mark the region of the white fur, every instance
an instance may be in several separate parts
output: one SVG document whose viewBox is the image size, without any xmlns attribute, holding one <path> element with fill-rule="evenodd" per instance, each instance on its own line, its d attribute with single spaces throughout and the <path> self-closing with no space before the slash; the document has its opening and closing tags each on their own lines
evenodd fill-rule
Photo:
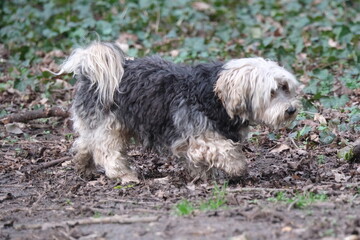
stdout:
<svg viewBox="0 0 360 240">
<path fill-rule="evenodd" d="M 215 85 L 214 90 L 223 103 L 231 119 L 236 115 L 240 116 L 242 119 L 254 122 L 261 122 L 278 128 L 284 120 L 287 121 L 286 109 L 290 106 L 298 107 L 298 103 L 294 99 L 294 92 L 298 84 L 294 76 L 276 63 L 272 61 L 261 58 L 246 58 L 228 61 L 224 66 L 224 70 L 219 74 L 219 78 Z M 281 101 L 276 97 L 272 97 L 272 91 L 278 93 L 282 91 L 281 86 L 286 83 L 289 89 L 289 94 L 275 94 L 281 97 Z M 290 121 L 291 116 L 288 116 Z"/>
<path fill-rule="evenodd" d="M 79 137 L 76 140 L 73 147 L 76 149 L 76 154 L 75 158 L 80 170 L 85 172 L 87 167 L 91 167 L 91 160 L 96 165 L 104 167 L 106 175 L 110 178 L 115 179 L 117 178 L 122 179 L 122 183 L 131 182 L 139 182 L 136 172 L 130 168 L 127 160 L 126 149 L 129 137 L 126 130 L 125 131 L 115 117 L 110 115 L 95 129 L 89 129 L 85 123 L 74 113 L 74 129 L 79 133 Z"/>
<path fill-rule="evenodd" d="M 114 45 L 105 43 L 95 42 L 85 48 L 79 48 L 75 49 L 66 61 L 61 66 L 61 70 L 56 74 L 58 75 L 65 73 L 74 73 L 74 75 L 83 75 L 91 81 L 93 85 L 96 85 L 99 92 L 101 103 L 107 105 L 113 103 L 114 94 L 119 85 L 124 73 L 123 65 L 124 61 L 124 57 L 120 49 L 114 49 Z"/>
</svg>

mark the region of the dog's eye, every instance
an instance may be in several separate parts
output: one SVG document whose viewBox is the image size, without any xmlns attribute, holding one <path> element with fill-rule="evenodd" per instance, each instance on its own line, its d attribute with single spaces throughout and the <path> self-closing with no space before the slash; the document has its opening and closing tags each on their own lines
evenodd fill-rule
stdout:
<svg viewBox="0 0 360 240">
<path fill-rule="evenodd" d="M 281 87 L 282 91 L 287 92 L 289 92 L 289 88 L 287 84 L 283 84 Z"/>
<path fill-rule="evenodd" d="M 271 90 L 271 96 L 273 99 L 276 95 L 276 91 L 275 90 Z"/>
</svg>

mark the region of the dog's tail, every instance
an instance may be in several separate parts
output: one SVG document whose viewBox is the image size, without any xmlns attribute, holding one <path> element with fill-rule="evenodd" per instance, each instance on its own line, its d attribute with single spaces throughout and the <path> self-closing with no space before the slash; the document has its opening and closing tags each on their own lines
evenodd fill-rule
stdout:
<svg viewBox="0 0 360 240">
<path fill-rule="evenodd" d="M 99 101 L 104 105 L 108 106 L 114 102 L 114 95 L 118 88 L 124 73 L 123 65 L 125 61 L 124 54 L 120 47 L 115 43 L 99 42 L 95 42 L 84 48 L 76 48 L 61 66 L 60 72 L 56 73 L 59 75 L 65 73 L 72 73 L 76 76 L 83 76 L 90 80 L 91 84 L 96 87 L 99 95 Z M 85 78 L 79 77 L 76 79 L 83 79 Z"/>
</svg>

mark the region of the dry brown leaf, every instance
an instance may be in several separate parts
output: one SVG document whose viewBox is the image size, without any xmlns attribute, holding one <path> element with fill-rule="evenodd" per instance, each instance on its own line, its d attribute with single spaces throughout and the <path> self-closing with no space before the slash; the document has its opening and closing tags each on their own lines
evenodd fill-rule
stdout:
<svg viewBox="0 0 360 240">
<path fill-rule="evenodd" d="M 310 136 L 310 140 L 314 142 L 319 142 L 319 136 L 316 134 L 311 134 Z"/>
<path fill-rule="evenodd" d="M 10 123 L 5 125 L 5 128 L 8 133 L 16 134 L 18 135 L 23 133 L 22 128 L 23 128 L 26 126 L 22 123 L 18 123 L 14 122 L 16 123 Z"/>
<path fill-rule="evenodd" d="M 280 153 L 284 151 L 289 150 L 290 148 L 289 146 L 285 144 L 281 144 L 281 145 L 275 148 L 270 151 L 272 153 Z"/>
<path fill-rule="evenodd" d="M 163 198 L 165 196 L 165 192 L 163 190 L 159 190 L 155 192 L 155 196 L 159 198 Z"/>
<path fill-rule="evenodd" d="M 339 45 L 338 42 L 337 42 L 334 40 L 330 38 L 329 37 L 328 44 L 329 46 L 335 48 Z"/>
<path fill-rule="evenodd" d="M 139 39 L 138 38 L 135 34 L 125 33 L 121 33 L 116 41 L 116 42 L 121 43 L 127 44 L 130 39 L 132 41 L 135 42 Z"/>
<path fill-rule="evenodd" d="M 324 116 L 317 113 L 315 113 L 314 117 L 314 121 L 318 121 L 320 124 L 326 125 L 327 123 L 327 122 Z"/>
<path fill-rule="evenodd" d="M 245 233 L 242 234 L 237 236 L 234 236 L 229 239 L 231 240 L 249 240 L 249 239 Z"/>
<path fill-rule="evenodd" d="M 352 235 L 347 236 L 343 239 L 346 240 L 360 240 L 360 236 L 356 234 L 357 235 L 354 234 Z"/>
<path fill-rule="evenodd" d="M 176 49 L 172 50 L 171 49 L 170 55 L 173 57 L 177 57 L 179 55 L 180 51 Z"/>
<path fill-rule="evenodd" d="M 154 179 L 154 182 L 162 184 L 167 184 L 169 181 L 169 176 L 165 176 L 167 177 L 159 178 Z"/>
<path fill-rule="evenodd" d="M 124 43 L 119 43 L 119 45 L 122 51 L 123 49 L 124 52 L 128 52 L 129 48 L 130 48 L 129 45 L 130 44 Z"/>
<path fill-rule="evenodd" d="M 190 190 L 191 191 L 195 191 L 195 189 L 196 189 L 194 184 L 193 183 L 191 184 L 186 185 L 186 188 Z"/>
<path fill-rule="evenodd" d="M 194 2 L 192 5 L 194 9 L 199 10 L 197 11 L 202 11 L 211 10 L 211 5 L 207 4 L 209 3 L 201 2 Z"/>
<path fill-rule="evenodd" d="M 347 182 L 350 177 L 351 176 L 345 176 L 345 174 L 343 173 L 341 173 L 336 170 L 332 170 L 332 172 L 334 176 L 335 181 L 338 182 Z"/>
<path fill-rule="evenodd" d="M 281 231 L 282 232 L 291 232 L 293 228 L 289 226 L 286 226 L 282 228 Z"/>
</svg>

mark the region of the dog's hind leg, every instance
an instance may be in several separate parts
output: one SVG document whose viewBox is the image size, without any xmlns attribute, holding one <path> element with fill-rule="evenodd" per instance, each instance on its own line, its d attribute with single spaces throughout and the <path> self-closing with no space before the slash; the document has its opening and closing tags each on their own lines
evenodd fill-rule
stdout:
<svg viewBox="0 0 360 240">
<path fill-rule="evenodd" d="M 75 168 L 83 177 L 88 178 L 93 178 L 93 173 L 97 170 L 92 156 L 91 146 L 92 142 L 92 132 L 87 125 L 81 118 L 74 114 L 73 118 L 74 124 L 74 128 L 79 134 L 79 136 L 74 143 L 72 147 L 72 151 L 74 151 L 75 155 L 73 159 L 74 165 L 75 163 Z"/>
<path fill-rule="evenodd" d="M 104 167 L 105 173 L 109 178 L 114 179 L 121 179 L 122 183 L 133 182 L 139 182 L 136 172 L 130 168 L 126 156 L 126 152 L 127 144 L 129 137 L 127 133 L 116 120 L 112 120 L 110 116 L 109 118 L 105 120 L 103 124 L 98 127 L 94 132 L 94 137 L 95 139 L 92 151 L 95 162 L 95 164 L 98 164 Z"/>
<path fill-rule="evenodd" d="M 89 146 L 85 143 L 85 139 L 81 136 L 75 142 L 73 147 L 76 152 L 76 153 L 73 160 L 74 161 L 76 170 L 83 176 L 86 178 L 92 178 L 96 168 Z"/>
</svg>

